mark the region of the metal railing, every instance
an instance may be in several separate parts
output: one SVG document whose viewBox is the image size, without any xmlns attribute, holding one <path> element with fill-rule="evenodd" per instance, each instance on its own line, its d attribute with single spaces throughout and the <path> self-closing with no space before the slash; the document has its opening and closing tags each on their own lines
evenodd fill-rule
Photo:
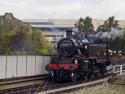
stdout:
<svg viewBox="0 0 125 94">
<path fill-rule="evenodd" d="M 113 66 L 113 73 L 120 75 L 125 75 L 125 65 L 117 65 Z"/>
</svg>

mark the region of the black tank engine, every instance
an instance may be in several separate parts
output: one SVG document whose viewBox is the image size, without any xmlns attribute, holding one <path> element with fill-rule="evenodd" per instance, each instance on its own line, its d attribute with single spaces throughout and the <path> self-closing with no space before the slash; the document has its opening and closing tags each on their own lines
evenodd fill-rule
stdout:
<svg viewBox="0 0 125 94">
<path fill-rule="evenodd" d="M 57 45 L 57 53 L 51 57 L 51 63 L 46 66 L 46 70 L 48 70 L 51 77 L 54 81 L 67 80 L 69 80 L 76 81 L 78 78 L 88 80 L 86 79 L 91 79 L 99 77 L 106 75 L 107 71 L 106 70 L 107 66 L 110 65 L 110 59 L 109 46 L 107 41 L 103 42 L 98 39 L 93 39 L 93 37 L 87 36 L 88 35 L 81 32 L 76 32 L 78 33 L 73 32 L 70 30 L 68 30 L 67 33 L 67 38 L 64 38 L 59 41 Z M 73 33 L 75 34 L 72 34 Z"/>
</svg>

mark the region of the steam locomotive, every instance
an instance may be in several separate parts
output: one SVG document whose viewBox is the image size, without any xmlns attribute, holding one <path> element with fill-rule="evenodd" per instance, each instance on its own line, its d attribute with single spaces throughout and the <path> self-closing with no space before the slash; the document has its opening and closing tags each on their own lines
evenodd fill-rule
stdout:
<svg viewBox="0 0 125 94">
<path fill-rule="evenodd" d="M 92 79 L 106 75 L 107 72 L 106 67 L 110 65 L 110 61 L 109 46 L 107 41 L 104 42 L 104 40 L 100 40 L 94 37 L 91 37 L 91 35 L 87 36 L 88 35 L 82 32 L 74 32 L 71 30 L 67 30 L 66 34 L 67 36 L 67 37 L 60 40 L 57 44 L 57 53 L 54 55 L 52 55 L 50 65 L 49 63 L 46 67 L 46 70 L 49 71 L 50 77 L 51 75 L 52 80 L 57 81 L 67 80 L 76 81 L 80 78 L 85 80 Z"/>
</svg>

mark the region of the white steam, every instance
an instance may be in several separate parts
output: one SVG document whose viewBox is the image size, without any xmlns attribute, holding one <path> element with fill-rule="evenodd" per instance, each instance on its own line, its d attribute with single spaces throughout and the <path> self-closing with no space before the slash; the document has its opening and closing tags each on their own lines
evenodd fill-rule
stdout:
<svg viewBox="0 0 125 94">
<path fill-rule="evenodd" d="M 125 32 L 122 28 L 121 30 L 112 28 L 111 31 L 112 32 L 100 32 L 96 34 L 96 37 L 103 39 L 109 38 L 107 39 L 113 39 L 113 40 L 118 37 L 122 37 Z"/>
</svg>

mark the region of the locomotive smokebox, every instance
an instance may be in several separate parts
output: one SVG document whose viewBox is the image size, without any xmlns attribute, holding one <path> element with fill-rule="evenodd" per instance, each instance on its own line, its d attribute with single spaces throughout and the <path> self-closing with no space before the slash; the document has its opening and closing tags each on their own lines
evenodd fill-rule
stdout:
<svg viewBox="0 0 125 94">
<path fill-rule="evenodd" d="M 66 38 L 67 38 L 71 39 L 73 36 L 73 31 L 71 30 L 67 30 L 66 33 Z"/>
</svg>

